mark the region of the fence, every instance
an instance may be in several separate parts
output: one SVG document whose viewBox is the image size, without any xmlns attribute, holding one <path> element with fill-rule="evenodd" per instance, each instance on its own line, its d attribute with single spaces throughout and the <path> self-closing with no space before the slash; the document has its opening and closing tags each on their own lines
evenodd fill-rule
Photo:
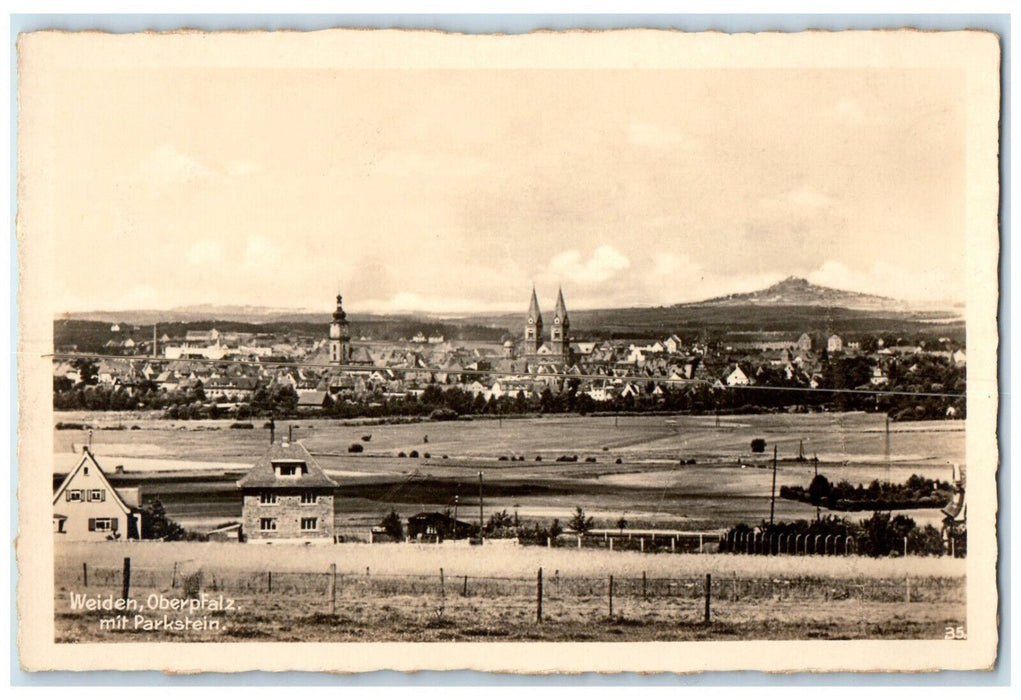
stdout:
<svg viewBox="0 0 1021 700">
<path fill-rule="evenodd" d="M 792 605 L 813 608 L 849 600 L 863 609 L 865 605 L 893 603 L 923 603 L 963 607 L 965 591 L 963 578 L 934 576 L 894 579 L 857 579 L 833 577 L 743 577 L 711 575 L 668 577 L 653 577 L 646 575 L 562 576 L 559 571 L 537 570 L 534 576 L 475 576 L 440 569 L 430 574 L 379 574 L 372 571 L 341 571 L 335 566 L 319 572 L 211 570 L 182 571 L 177 565 L 161 569 L 132 568 L 127 557 L 122 567 L 94 567 L 84 563 L 77 569 L 65 566 L 57 570 L 58 613 L 66 603 L 67 590 L 92 595 L 119 595 L 123 598 L 160 594 L 181 598 L 223 594 L 254 602 L 262 609 L 274 601 L 292 605 L 296 613 L 336 613 L 340 609 L 379 605 L 385 611 L 387 601 L 402 599 L 439 611 L 440 615 L 464 602 L 496 606 L 514 610 L 520 618 L 522 611 L 539 624 L 553 616 L 596 617 L 673 615 L 672 621 L 709 623 L 737 608 L 757 607 L 766 616 L 772 604 L 790 611 Z"/>
</svg>

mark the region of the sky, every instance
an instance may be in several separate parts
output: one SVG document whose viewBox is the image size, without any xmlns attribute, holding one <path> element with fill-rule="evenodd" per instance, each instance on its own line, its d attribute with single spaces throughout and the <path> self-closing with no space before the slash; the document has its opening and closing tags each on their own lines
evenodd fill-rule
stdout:
<svg viewBox="0 0 1021 700">
<path fill-rule="evenodd" d="M 92 67 L 66 68 L 53 112 L 55 277 L 59 311 L 169 308 L 197 304 L 236 304 L 326 310 L 340 291 L 350 312 L 526 310 L 533 284 L 543 305 L 551 308 L 560 285 L 570 308 L 666 305 L 762 288 L 793 274 L 823 285 L 910 300 L 964 300 L 965 164 L 963 74 L 946 70 L 895 69 L 765 70 L 418 70 Z"/>
</svg>

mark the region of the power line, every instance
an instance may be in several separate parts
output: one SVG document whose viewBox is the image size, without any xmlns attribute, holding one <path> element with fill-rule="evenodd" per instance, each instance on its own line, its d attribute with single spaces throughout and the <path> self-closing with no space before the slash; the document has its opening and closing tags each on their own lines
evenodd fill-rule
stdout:
<svg viewBox="0 0 1021 700">
<path fill-rule="evenodd" d="M 294 360 L 278 360 L 270 361 L 231 359 L 185 358 L 177 359 L 83 353 L 51 353 L 41 357 L 69 361 L 80 359 L 108 360 L 124 362 L 140 362 L 150 364 L 195 363 L 214 365 L 238 365 L 265 368 L 310 368 L 326 372 L 343 372 L 369 374 L 377 371 L 478 376 L 504 376 L 523 381 L 541 381 L 549 379 L 580 379 L 631 382 L 653 382 L 657 384 L 675 384 L 683 386 L 706 386 L 718 389 L 733 390 L 872 395 L 879 396 L 906 396 L 940 398 L 965 398 L 967 393 L 929 392 L 850 388 L 788 387 L 765 385 L 728 385 L 703 379 L 660 377 L 645 375 L 591 374 L 546 370 L 539 372 L 525 372 L 493 369 L 485 370 L 459 368 L 321 364 Z"/>
</svg>

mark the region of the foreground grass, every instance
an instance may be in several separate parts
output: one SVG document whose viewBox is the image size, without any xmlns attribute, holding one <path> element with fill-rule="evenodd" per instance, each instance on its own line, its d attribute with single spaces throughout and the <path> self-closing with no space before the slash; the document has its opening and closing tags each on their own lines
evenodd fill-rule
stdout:
<svg viewBox="0 0 1021 700">
<path fill-rule="evenodd" d="M 563 576 L 640 576 L 643 571 L 652 577 L 713 576 L 771 577 L 812 576 L 817 577 L 891 579 L 906 577 L 964 577 L 967 560 L 944 557 L 871 558 L 867 557 L 753 556 L 722 554 L 650 554 L 578 549 L 489 545 L 484 547 L 401 544 L 280 545 L 180 542 L 97 542 L 57 543 L 55 553 L 56 570 L 76 574 L 84 562 L 91 567 L 120 568 L 124 557 L 131 557 L 133 570 L 163 570 L 169 574 L 173 568 L 219 571 L 279 571 L 326 572 L 332 563 L 342 572 L 433 575 L 443 567 L 448 575 L 489 576 L 534 576 L 540 566 L 549 575 L 558 570 Z"/>
</svg>

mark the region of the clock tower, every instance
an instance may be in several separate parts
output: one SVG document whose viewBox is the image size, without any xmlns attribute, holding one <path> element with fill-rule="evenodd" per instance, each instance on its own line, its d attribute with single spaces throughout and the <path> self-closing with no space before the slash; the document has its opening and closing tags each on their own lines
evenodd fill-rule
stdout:
<svg viewBox="0 0 1021 700">
<path fill-rule="evenodd" d="M 524 353 L 527 355 L 533 355 L 537 353 L 542 343 L 543 322 L 537 299 L 536 293 L 534 287 L 528 311 L 527 319 L 525 327 L 524 346 Z"/>
<path fill-rule="evenodd" d="M 556 356 L 559 356 L 562 362 L 566 362 L 569 354 L 569 334 L 570 324 L 562 292 L 562 289 L 558 289 L 558 295 L 554 312 L 553 324 L 551 330 L 551 353 Z"/>
<path fill-rule="evenodd" d="M 339 293 L 336 298 L 336 306 L 329 329 L 329 351 L 331 364 L 346 365 L 350 360 L 350 338 L 349 325 L 342 307 L 342 297 Z"/>
</svg>

